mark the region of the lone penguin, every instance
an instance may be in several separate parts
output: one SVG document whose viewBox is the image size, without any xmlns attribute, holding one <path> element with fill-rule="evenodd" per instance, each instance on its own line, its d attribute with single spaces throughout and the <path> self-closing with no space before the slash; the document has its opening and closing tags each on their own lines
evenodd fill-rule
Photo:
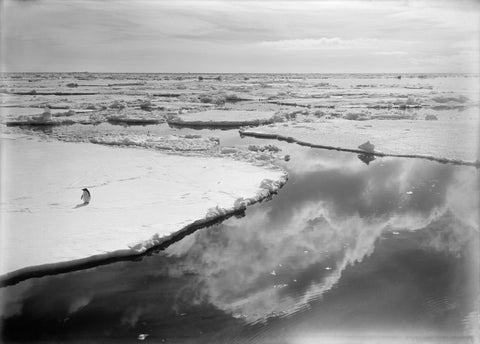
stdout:
<svg viewBox="0 0 480 344">
<path fill-rule="evenodd" d="M 81 197 L 81 200 L 83 200 L 85 205 L 88 204 L 89 204 L 91 197 L 89 190 L 87 188 L 83 188 L 85 189 L 82 189 L 83 193 Z"/>
</svg>

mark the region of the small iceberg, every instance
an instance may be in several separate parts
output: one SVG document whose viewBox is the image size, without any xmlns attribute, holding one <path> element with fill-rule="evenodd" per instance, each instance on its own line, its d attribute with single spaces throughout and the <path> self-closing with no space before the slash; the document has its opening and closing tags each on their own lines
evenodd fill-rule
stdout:
<svg viewBox="0 0 480 344">
<path fill-rule="evenodd" d="M 358 146 L 358 148 L 366 152 L 373 153 L 374 151 L 375 146 L 368 141 Z"/>
</svg>

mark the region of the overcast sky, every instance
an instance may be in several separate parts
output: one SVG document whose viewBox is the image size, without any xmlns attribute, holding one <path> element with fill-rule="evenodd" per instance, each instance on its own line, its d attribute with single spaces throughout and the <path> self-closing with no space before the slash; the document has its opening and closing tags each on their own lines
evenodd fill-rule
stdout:
<svg viewBox="0 0 480 344">
<path fill-rule="evenodd" d="M 3 69 L 7 71 L 170 72 L 423 72 L 479 72 L 479 20 L 480 10 L 479 1 L 367 1 L 242 1 L 106 0 L 5 0 L 2 5 L 1 49 Z"/>
</svg>

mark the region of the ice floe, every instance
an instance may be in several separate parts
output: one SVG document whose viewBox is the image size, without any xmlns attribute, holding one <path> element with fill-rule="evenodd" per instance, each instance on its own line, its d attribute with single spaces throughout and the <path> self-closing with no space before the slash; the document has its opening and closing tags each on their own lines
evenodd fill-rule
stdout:
<svg viewBox="0 0 480 344">
<path fill-rule="evenodd" d="M 3 156 L 8 159 L 8 167 L 1 171 L 8 183 L 2 183 L 1 232 L 1 274 L 3 278 L 44 269 L 53 269 L 107 258 L 139 254 L 188 228 L 212 221 L 268 197 L 286 182 L 286 173 L 279 169 L 261 167 L 228 158 L 170 155 L 155 151 L 126 148 L 115 148 L 83 143 L 45 142 L 17 137 L 7 137 L 2 138 Z M 86 206 L 80 204 L 81 190 L 87 186 L 92 196 L 90 204 Z"/>
<path fill-rule="evenodd" d="M 129 110 L 131 111 L 126 111 L 121 113 L 108 115 L 106 117 L 107 121 L 111 123 L 116 123 L 133 125 L 137 125 L 158 124 L 164 122 L 165 120 L 162 114 L 148 111 L 135 111 Z"/>
<path fill-rule="evenodd" d="M 271 111 L 249 111 L 227 110 L 207 110 L 207 111 L 183 114 L 169 118 L 167 122 L 171 124 L 182 126 L 199 126 L 234 127 L 266 124 L 274 122 L 275 118 L 274 119 L 275 112 Z"/>
<path fill-rule="evenodd" d="M 425 158 L 440 161 L 480 166 L 479 159 L 478 145 L 479 139 L 478 120 L 433 121 L 405 120 L 388 121 L 382 120 L 370 120 L 366 122 L 360 122 L 338 119 L 332 119 L 311 123 L 306 123 L 302 125 L 278 123 L 259 127 L 240 130 L 242 135 L 285 140 L 307 146 L 356 152 L 361 153 L 365 151 L 357 147 L 367 141 L 376 146 L 375 155 L 384 155 Z"/>
<path fill-rule="evenodd" d="M 219 140 L 214 137 L 205 138 L 198 135 L 185 135 L 181 136 L 177 135 L 171 135 L 157 136 L 142 134 L 144 135 L 124 134 L 113 134 L 109 135 L 99 135 L 89 138 L 89 141 L 93 143 L 116 146 L 132 146 L 156 149 L 159 150 L 184 151 L 200 151 L 209 150 L 219 145 Z"/>
<path fill-rule="evenodd" d="M 103 121 L 103 117 L 99 116 L 92 111 L 84 110 L 78 113 L 72 109 L 66 111 L 62 110 L 53 111 L 46 107 L 43 112 L 37 115 L 22 115 L 12 119 L 7 119 L 6 124 L 8 126 L 50 126 L 71 125 L 76 123 L 85 124 L 95 124 Z M 92 112 L 92 114 L 88 113 Z"/>
</svg>

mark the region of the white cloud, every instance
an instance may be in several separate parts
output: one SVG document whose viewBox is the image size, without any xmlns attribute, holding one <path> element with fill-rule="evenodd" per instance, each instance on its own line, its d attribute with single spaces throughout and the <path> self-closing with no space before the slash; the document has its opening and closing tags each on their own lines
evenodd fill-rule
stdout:
<svg viewBox="0 0 480 344">
<path fill-rule="evenodd" d="M 373 51 L 372 53 L 373 55 L 388 56 L 404 56 L 409 54 L 408 52 L 404 51 Z"/>
<path fill-rule="evenodd" d="M 479 40 L 478 8 L 465 1 L 454 5 L 449 2 L 430 2 L 312 1 L 263 1 L 259 2 L 225 1 L 114 1 L 34 1 L 30 2 L 7 0 L 4 10 L 2 59 L 8 70 L 55 71 L 67 70 L 168 72 L 201 71 L 226 72 L 327 72 L 415 71 L 419 72 L 452 71 L 452 59 L 457 72 L 466 71 L 463 66 L 472 65 Z M 436 62 L 432 65 L 424 59 L 430 55 Z M 457 51 L 471 51 L 468 55 Z"/>
<path fill-rule="evenodd" d="M 334 50 L 339 49 L 341 50 L 346 49 L 372 49 L 378 47 L 379 43 L 379 39 L 344 39 L 337 37 L 323 37 L 319 38 L 295 39 L 286 40 L 268 41 L 259 42 L 258 46 L 283 50 L 307 50 L 330 49 Z"/>
</svg>

